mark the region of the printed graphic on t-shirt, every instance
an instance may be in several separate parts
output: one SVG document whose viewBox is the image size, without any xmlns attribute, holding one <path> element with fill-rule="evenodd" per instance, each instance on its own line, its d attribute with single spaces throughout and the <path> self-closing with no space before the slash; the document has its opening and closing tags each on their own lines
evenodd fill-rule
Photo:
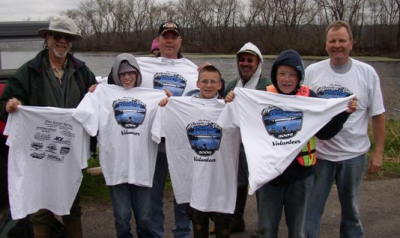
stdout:
<svg viewBox="0 0 400 238">
<path fill-rule="evenodd" d="M 221 140 L 222 136 L 222 130 L 220 126 L 213 122 L 208 120 L 201 120 L 199 121 L 190 123 L 186 128 L 187 134 L 191 147 L 198 155 L 203 156 L 209 156 L 213 155 L 215 151 L 219 150 Z"/>
<path fill-rule="evenodd" d="M 303 117 L 303 113 L 300 111 L 285 111 L 278 107 L 272 106 L 263 109 L 261 113 L 263 122 L 266 130 L 267 130 L 268 134 L 278 139 L 287 139 L 295 136 L 297 132 L 301 130 L 302 126 Z"/>
<path fill-rule="evenodd" d="M 46 159 L 58 162 L 63 162 L 66 155 L 70 152 L 71 140 L 74 136 L 73 129 L 72 125 L 67 123 L 48 120 L 45 120 L 42 126 L 36 127 L 36 131 L 34 137 L 30 146 L 30 157 L 41 160 L 45 158 Z"/>
<path fill-rule="evenodd" d="M 183 93 L 186 87 L 186 79 L 182 76 L 179 74 L 171 72 L 159 72 L 154 75 L 153 81 L 153 85 L 154 89 L 159 89 L 161 90 L 166 89 L 171 92 L 174 96 L 182 96 Z"/>
<path fill-rule="evenodd" d="M 114 101 L 112 105 L 113 105 L 114 112 L 115 118 L 118 124 L 127 129 L 132 129 L 136 128 L 143 123 L 146 113 L 146 105 L 141 101 L 136 99 L 130 98 L 123 98 Z"/>
<path fill-rule="evenodd" d="M 323 86 L 318 88 L 316 92 L 319 98 L 343 98 L 352 95 L 353 93 L 348 89 L 347 88 L 340 85 L 334 84 L 332 84 L 328 86 Z"/>
</svg>

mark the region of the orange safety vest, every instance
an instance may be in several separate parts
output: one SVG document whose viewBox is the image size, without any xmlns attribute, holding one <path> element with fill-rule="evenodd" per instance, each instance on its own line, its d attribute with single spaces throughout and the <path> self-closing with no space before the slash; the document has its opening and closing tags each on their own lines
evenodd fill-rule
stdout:
<svg viewBox="0 0 400 238">
<path fill-rule="evenodd" d="M 315 165 L 317 161 L 316 152 L 316 141 L 315 137 L 312 137 L 302 149 L 300 153 L 298 155 L 296 159 L 299 164 L 305 167 L 313 166 Z M 306 86 L 301 86 L 298 90 L 296 94 L 296 95 L 300 96 L 304 96 L 308 97 L 310 94 L 310 89 Z M 278 93 L 277 89 L 272 85 L 265 87 L 268 92 Z"/>
</svg>

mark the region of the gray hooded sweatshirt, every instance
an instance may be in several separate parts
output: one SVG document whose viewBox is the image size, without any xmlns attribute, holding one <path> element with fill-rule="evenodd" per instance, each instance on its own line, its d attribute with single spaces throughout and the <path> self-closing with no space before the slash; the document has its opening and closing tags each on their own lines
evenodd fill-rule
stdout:
<svg viewBox="0 0 400 238">
<path fill-rule="evenodd" d="M 137 70 L 137 77 L 135 87 L 139 87 L 140 86 L 142 81 L 142 77 L 140 69 L 136 59 L 132 54 L 126 53 L 122 53 L 118 55 L 117 55 L 115 59 L 113 64 L 111 74 L 113 84 L 114 83 L 117 85 L 122 86 L 121 82 L 120 82 L 118 73 L 119 71 L 120 64 L 125 61 L 127 62 L 133 67 Z"/>
</svg>

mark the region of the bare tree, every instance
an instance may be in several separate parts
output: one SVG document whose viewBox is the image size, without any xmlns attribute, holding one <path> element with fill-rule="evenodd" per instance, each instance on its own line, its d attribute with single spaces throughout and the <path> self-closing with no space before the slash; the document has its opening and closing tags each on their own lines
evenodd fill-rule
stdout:
<svg viewBox="0 0 400 238">
<path fill-rule="evenodd" d="M 69 10 L 64 13 L 74 18 L 81 31 L 88 39 L 80 44 L 91 49 L 110 49 L 111 45 L 113 50 L 142 50 L 147 47 L 158 29 L 160 23 L 167 20 L 173 20 L 179 24 L 184 35 L 185 47 L 191 51 L 210 52 L 233 52 L 246 41 L 251 41 L 263 47 L 264 51 L 277 53 L 283 49 L 291 47 L 299 50 L 303 53 L 308 52 L 312 54 L 323 54 L 323 48 L 324 28 L 329 22 L 340 19 L 349 21 L 353 29 L 356 45 L 354 50 L 360 52 L 365 50 L 379 54 L 386 51 L 390 54 L 400 48 L 400 0 L 249 0 L 172 0 L 167 2 L 156 0 L 82 0 L 77 9 Z"/>
<path fill-rule="evenodd" d="M 352 24 L 357 22 L 358 19 L 355 19 L 356 14 L 358 13 L 362 5 L 364 4 L 365 0 L 313 0 L 322 8 L 326 23 L 337 20 L 346 20 Z"/>
</svg>

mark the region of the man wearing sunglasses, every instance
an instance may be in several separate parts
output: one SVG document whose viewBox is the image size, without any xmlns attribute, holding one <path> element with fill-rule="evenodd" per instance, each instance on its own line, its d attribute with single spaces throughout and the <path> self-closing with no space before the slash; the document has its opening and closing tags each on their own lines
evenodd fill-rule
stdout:
<svg viewBox="0 0 400 238">
<path fill-rule="evenodd" d="M 41 106 L 47 106 L 63 108 L 75 108 L 92 85 L 96 83 L 95 76 L 83 62 L 72 56 L 70 52 L 74 41 L 82 38 L 73 20 L 67 17 L 56 17 L 51 20 L 48 28 L 44 29 L 40 29 L 38 33 L 45 39 L 44 44 L 44 48 L 35 58 L 30 60 L 19 68 L 15 74 L 9 80 L 3 95 L 0 101 L 1 115 L 3 120 L 7 117 L 7 113 L 12 113 L 18 110 L 18 105 Z M 29 216 L 33 224 L 34 237 L 52 237 L 52 227 L 57 227 L 57 222 L 54 217 L 54 214 L 48 210 L 43 209 Z M 80 218 L 81 214 L 78 195 L 71 208 L 70 214 L 62 217 L 65 226 L 65 230 L 67 237 L 82 237 L 81 220 Z"/>
<path fill-rule="evenodd" d="M 270 80 L 261 77 L 263 58 L 260 51 L 257 46 L 250 42 L 248 42 L 236 53 L 236 60 L 239 76 L 233 80 L 227 82 L 227 85 L 225 89 L 225 95 L 231 91 L 236 87 L 246 88 L 260 90 L 265 90 L 266 86 L 271 84 Z M 230 227 L 232 233 L 237 232 L 244 232 L 245 230 L 244 212 L 247 198 L 248 186 L 248 175 L 249 175 L 246 158 L 243 146 L 241 145 L 239 157 L 238 184 L 235 212 Z"/>
</svg>

